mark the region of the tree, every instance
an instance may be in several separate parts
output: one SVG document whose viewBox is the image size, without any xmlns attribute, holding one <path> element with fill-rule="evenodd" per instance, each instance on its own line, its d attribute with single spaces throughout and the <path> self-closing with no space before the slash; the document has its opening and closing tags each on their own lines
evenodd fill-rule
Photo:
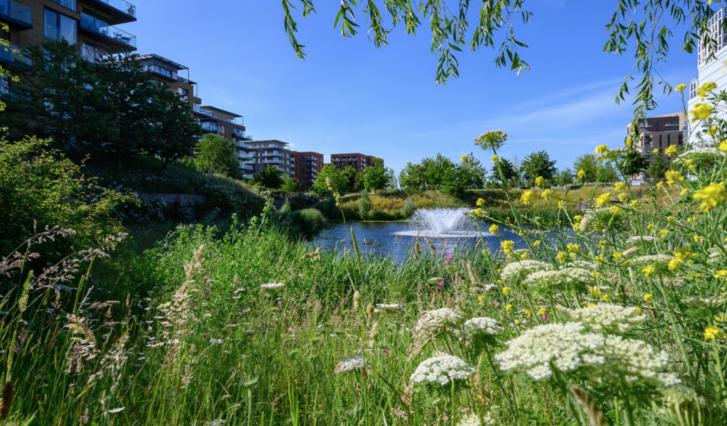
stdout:
<svg viewBox="0 0 727 426">
<path fill-rule="evenodd" d="M 669 161 L 667 157 L 663 155 L 654 155 L 651 160 L 648 167 L 647 172 L 648 176 L 653 180 L 659 180 L 664 177 L 666 172 L 669 168 Z"/>
<path fill-rule="evenodd" d="M 584 182 L 595 182 L 598 180 L 599 160 L 595 154 L 585 154 L 578 157 L 574 163 L 574 167 L 576 171 L 579 181 Z"/>
<path fill-rule="evenodd" d="M 368 35 L 376 47 L 388 45 L 389 35 L 398 24 L 402 24 L 407 34 L 414 34 L 423 22 L 430 26 L 432 51 L 439 56 L 435 81 L 445 83 L 448 79 L 459 75 L 457 55 L 468 49 L 475 51 L 483 47 L 496 49 L 495 64 L 499 67 L 506 67 L 519 73 L 530 68 L 520 53 L 528 45 L 516 35 L 514 31 L 530 20 L 532 13 L 525 8 L 526 0 L 498 0 L 460 1 L 454 6 L 445 0 L 429 0 L 422 2 L 411 0 L 372 0 L 366 1 L 340 0 L 334 23 L 343 37 L 354 37 L 358 32 L 362 13 L 368 20 Z M 674 0 L 670 1 L 617 1 L 614 13 L 604 17 L 608 38 L 603 48 L 604 52 L 622 55 L 632 46 L 636 71 L 628 75 L 618 92 L 617 99 L 624 100 L 634 86 L 639 90 L 635 98 L 637 112 L 644 113 L 654 107 L 655 75 L 668 90 L 672 86 L 661 78 L 656 65 L 668 57 L 670 39 L 675 36 L 673 30 L 677 29 L 683 34 L 679 39 L 685 52 L 692 53 L 703 36 L 705 44 L 717 45 L 708 32 L 709 18 L 715 14 L 711 1 Z M 315 12 L 315 0 L 283 0 L 284 28 L 297 57 L 304 58 L 304 47 L 297 38 L 298 24 L 293 14 L 297 3 L 304 18 Z M 721 6 L 718 1 L 713 7 Z"/>
<path fill-rule="evenodd" d="M 262 186 L 269 189 L 275 190 L 280 189 L 284 182 L 281 171 L 276 167 L 272 165 L 267 165 L 263 170 L 256 174 L 253 178 L 253 182 Z"/>
<path fill-rule="evenodd" d="M 503 186 L 512 186 L 516 184 L 520 178 L 518 170 L 512 162 L 504 158 L 498 158 L 492 169 L 492 178 Z"/>
<path fill-rule="evenodd" d="M 471 153 L 461 157 L 458 167 L 458 174 L 462 180 L 462 184 L 469 189 L 478 189 L 484 187 L 486 175 L 486 170 L 479 160 Z"/>
<path fill-rule="evenodd" d="M 199 128 L 187 103 L 143 70 L 134 57 L 113 57 L 103 64 L 93 64 L 80 58 L 75 48 L 64 42 L 48 42 L 30 49 L 32 66 L 18 70 L 19 83 L 9 90 L 7 111 L 0 116 L 0 125 L 10 128 L 10 137 L 17 138 L 31 134 L 52 139 L 55 146 L 74 158 L 119 162 L 140 155 L 152 155 L 166 162 L 191 155 L 199 134 Z"/>
<path fill-rule="evenodd" d="M 298 188 L 298 183 L 295 178 L 287 174 L 282 174 L 282 183 L 279 190 L 287 193 L 296 192 Z"/>
<path fill-rule="evenodd" d="M 392 170 L 384 167 L 383 161 L 377 159 L 374 163 L 366 168 L 363 173 L 363 185 L 366 190 L 371 191 L 377 191 L 392 186 L 394 178 Z"/>
<path fill-rule="evenodd" d="M 573 172 L 569 169 L 565 169 L 557 172 L 554 182 L 558 185 L 568 185 L 573 183 L 575 179 Z"/>
<path fill-rule="evenodd" d="M 598 164 L 596 176 L 596 181 L 600 183 L 608 183 L 615 182 L 619 180 L 619 176 L 617 171 L 611 162 L 604 161 Z"/>
<path fill-rule="evenodd" d="M 551 161 L 549 155 L 546 151 L 539 151 L 529 154 L 523 161 L 521 167 L 523 177 L 529 185 L 532 185 L 537 177 L 541 177 L 551 182 L 556 172 L 555 161 Z"/>
<path fill-rule="evenodd" d="M 198 142 L 195 149 L 194 164 L 197 169 L 204 172 L 224 175 L 236 178 L 240 178 L 239 164 L 235 155 L 235 150 L 231 142 L 219 135 L 215 134 L 205 134 Z"/>
<path fill-rule="evenodd" d="M 323 167 L 316 178 L 313 185 L 313 189 L 318 195 L 325 196 L 330 195 L 333 193 L 343 194 L 348 186 L 348 178 L 344 175 L 343 170 L 333 165 L 329 164 Z"/>
<path fill-rule="evenodd" d="M 622 175 L 623 176 L 633 176 L 645 171 L 648 166 L 647 158 L 644 155 L 632 148 L 628 148 L 623 151 L 618 152 L 614 160 L 615 166 Z"/>
</svg>

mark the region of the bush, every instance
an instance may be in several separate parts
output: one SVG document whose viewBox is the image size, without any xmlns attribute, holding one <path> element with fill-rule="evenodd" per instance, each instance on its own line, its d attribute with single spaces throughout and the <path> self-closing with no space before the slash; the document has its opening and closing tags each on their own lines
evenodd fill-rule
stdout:
<svg viewBox="0 0 727 426">
<path fill-rule="evenodd" d="M 363 190 L 360 195 L 358 210 L 359 216 L 362 220 L 368 218 L 373 206 L 367 190 Z"/>
<path fill-rule="evenodd" d="M 0 208 L 3 218 L 0 222 L 0 250 L 4 253 L 11 251 L 27 238 L 46 228 L 59 227 L 75 230 L 75 235 L 64 242 L 57 241 L 53 246 L 58 255 L 64 254 L 71 245 L 82 248 L 95 246 L 111 234 L 124 230 L 114 216 L 114 209 L 121 203 L 132 199 L 99 186 L 96 180 L 85 177 L 80 168 L 61 153 L 50 148 L 50 141 L 33 138 L 27 138 L 17 142 L 0 141 Z M 46 244 L 46 250 L 50 250 L 50 244 Z"/>
<path fill-rule="evenodd" d="M 293 219 L 301 234 L 307 238 L 313 237 L 326 227 L 328 223 L 325 217 L 319 210 L 313 208 L 304 209 L 293 212 Z"/>
</svg>

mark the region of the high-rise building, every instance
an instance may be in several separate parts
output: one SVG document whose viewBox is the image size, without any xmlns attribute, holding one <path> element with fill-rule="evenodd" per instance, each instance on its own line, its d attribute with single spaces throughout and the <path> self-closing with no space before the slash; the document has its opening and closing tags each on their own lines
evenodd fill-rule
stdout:
<svg viewBox="0 0 727 426">
<path fill-rule="evenodd" d="M 189 68 L 162 56 L 155 54 L 138 55 L 137 60 L 144 70 L 148 72 L 157 79 L 167 85 L 171 90 L 179 95 L 184 100 L 189 103 L 190 107 L 201 104 L 201 100 L 198 96 L 197 91 L 197 83 L 189 79 Z"/>
<path fill-rule="evenodd" d="M 279 140 L 266 140 L 254 141 L 246 141 L 247 148 L 248 146 L 252 153 L 246 162 L 246 167 L 252 169 L 254 173 L 258 173 L 268 166 L 273 166 L 283 173 L 295 178 L 295 165 L 293 156 L 290 150 L 290 144 Z"/>
<path fill-rule="evenodd" d="M 136 50 L 136 36 L 122 29 L 117 25 L 136 21 L 136 6 L 123 0 L 0 0 L 0 21 L 7 23 L 11 30 L 3 36 L 10 42 L 11 50 L 0 52 L 0 60 L 6 63 L 27 61 L 22 58 L 22 49 L 41 44 L 47 40 L 64 40 L 76 47 L 83 58 L 91 62 L 96 62 L 104 56 L 109 54 L 130 52 Z"/>
<path fill-rule="evenodd" d="M 295 178 L 297 180 L 300 190 L 305 191 L 309 190 L 313 185 L 314 182 L 323 166 L 323 154 L 315 152 L 299 152 L 293 151 Z"/>
<path fill-rule="evenodd" d="M 690 83 L 689 106 L 690 111 L 698 103 L 703 102 L 697 94 L 697 89 L 706 82 L 714 82 L 717 86 L 717 91 L 727 90 L 727 67 L 723 64 L 727 58 L 727 39 L 725 8 L 717 11 L 710 19 L 708 27 L 708 34 L 700 40 L 698 51 L 698 77 Z M 700 145 L 701 141 L 700 135 L 701 127 L 699 122 L 690 122 L 690 143 Z M 727 118 L 727 114 L 719 110 L 716 114 L 722 118 Z M 711 42 L 705 42 L 708 38 Z"/>
<path fill-rule="evenodd" d="M 383 164 L 383 160 L 379 158 L 359 153 L 346 153 L 342 154 L 331 154 L 331 162 L 335 167 L 340 168 L 350 166 L 358 170 L 363 170 L 369 166 L 373 165 L 377 161 L 381 161 Z"/>
<path fill-rule="evenodd" d="M 685 112 L 676 113 L 645 118 L 638 120 L 640 138 L 634 142 L 634 146 L 643 154 L 650 159 L 653 155 L 655 151 L 661 154 L 670 146 L 673 145 L 680 147 L 684 144 L 687 125 L 687 120 Z"/>
</svg>

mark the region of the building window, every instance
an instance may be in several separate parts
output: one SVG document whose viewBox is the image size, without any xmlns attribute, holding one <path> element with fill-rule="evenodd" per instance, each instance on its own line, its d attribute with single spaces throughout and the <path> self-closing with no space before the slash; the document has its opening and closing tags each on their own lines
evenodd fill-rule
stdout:
<svg viewBox="0 0 727 426">
<path fill-rule="evenodd" d="M 52 0 L 56 3 L 62 6 L 75 11 L 77 10 L 77 1 L 75 0 Z"/>
<path fill-rule="evenodd" d="M 77 21 L 67 16 L 45 8 L 45 19 L 44 34 L 46 38 L 53 40 L 64 40 L 71 44 L 76 44 L 77 38 Z"/>
</svg>

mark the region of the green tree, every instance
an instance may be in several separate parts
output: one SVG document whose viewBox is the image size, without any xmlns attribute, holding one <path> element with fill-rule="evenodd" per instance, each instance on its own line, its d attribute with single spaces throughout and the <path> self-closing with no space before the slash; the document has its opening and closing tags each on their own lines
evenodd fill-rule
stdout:
<svg viewBox="0 0 727 426">
<path fill-rule="evenodd" d="M 551 160 L 548 153 L 545 151 L 539 151 L 530 154 L 524 159 L 521 165 L 521 170 L 522 176 L 526 181 L 528 185 L 532 185 L 537 177 L 541 177 L 551 182 L 557 170 L 555 166 L 556 162 Z"/>
<path fill-rule="evenodd" d="M 282 173 L 278 168 L 272 165 L 267 165 L 264 169 L 257 173 L 253 178 L 253 183 L 257 184 L 269 189 L 276 190 L 280 189 L 284 182 L 283 178 Z"/>
<path fill-rule="evenodd" d="M 149 155 L 157 157 L 166 163 L 176 159 L 191 155 L 199 134 L 199 128 L 186 102 L 143 70 L 134 57 L 113 57 L 103 64 L 92 64 L 80 58 L 75 47 L 63 42 L 48 42 L 30 49 L 32 66 L 18 69 L 19 83 L 12 87 L 7 99 L 8 109 L 0 117 L 0 125 L 10 128 L 10 138 L 17 139 L 30 134 L 52 139 L 54 146 L 74 157 L 121 163 L 125 159 L 140 155 Z"/>
<path fill-rule="evenodd" d="M 567 168 L 562 170 L 558 171 L 554 181 L 558 185 L 568 185 L 574 183 L 575 177 L 573 173 L 570 169 Z"/>
<path fill-rule="evenodd" d="M 348 178 L 344 175 L 342 170 L 330 164 L 323 167 L 316 178 L 313 185 L 313 189 L 318 195 L 325 196 L 330 195 L 335 192 L 343 195 L 348 187 Z"/>
<path fill-rule="evenodd" d="M 517 167 L 510 161 L 504 158 L 498 158 L 496 163 L 493 165 L 491 173 L 492 175 L 492 179 L 503 186 L 512 186 L 516 185 L 520 178 L 520 176 Z"/>
<path fill-rule="evenodd" d="M 208 173 L 212 173 L 224 175 L 236 178 L 240 178 L 239 164 L 235 155 L 235 150 L 231 142 L 219 135 L 215 134 L 205 134 L 198 142 L 196 146 L 194 160 L 195 167 L 199 170 Z"/>
<path fill-rule="evenodd" d="M 648 166 L 648 161 L 644 155 L 632 148 L 629 148 L 625 150 L 617 153 L 614 161 L 616 169 L 624 176 L 634 176 L 646 170 Z"/>
<path fill-rule="evenodd" d="M 360 194 L 358 210 L 359 210 L 359 215 L 360 219 L 367 219 L 369 216 L 373 208 L 373 204 L 370 198 L 368 190 L 364 189 Z"/>
<path fill-rule="evenodd" d="M 598 179 L 598 173 L 600 164 L 596 154 L 585 154 L 576 158 L 574 165 L 575 169 L 580 181 L 585 182 L 596 182 Z"/>
<path fill-rule="evenodd" d="M 667 157 L 663 155 L 654 155 L 651 160 L 647 169 L 647 173 L 650 178 L 654 180 L 659 180 L 664 178 L 666 172 L 669 168 L 670 163 Z"/>
<path fill-rule="evenodd" d="M 287 174 L 282 174 L 282 183 L 280 187 L 280 191 L 289 193 L 298 191 L 298 183 L 295 178 Z"/>
<path fill-rule="evenodd" d="M 377 160 L 363 171 L 363 185 L 366 190 L 374 192 L 392 186 L 394 179 L 393 172 L 391 169 L 384 167 L 383 161 Z"/>
<path fill-rule="evenodd" d="M 463 185 L 468 189 L 478 189 L 484 187 L 486 176 L 486 170 L 479 160 L 471 153 L 461 157 L 458 167 L 458 173 L 463 181 Z"/>
<path fill-rule="evenodd" d="M 609 183 L 618 181 L 619 179 L 618 171 L 614 167 L 612 163 L 604 161 L 599 164 L 597 168 L 596 178 L 595 181 L 602 183 Z"/>
</svg>

